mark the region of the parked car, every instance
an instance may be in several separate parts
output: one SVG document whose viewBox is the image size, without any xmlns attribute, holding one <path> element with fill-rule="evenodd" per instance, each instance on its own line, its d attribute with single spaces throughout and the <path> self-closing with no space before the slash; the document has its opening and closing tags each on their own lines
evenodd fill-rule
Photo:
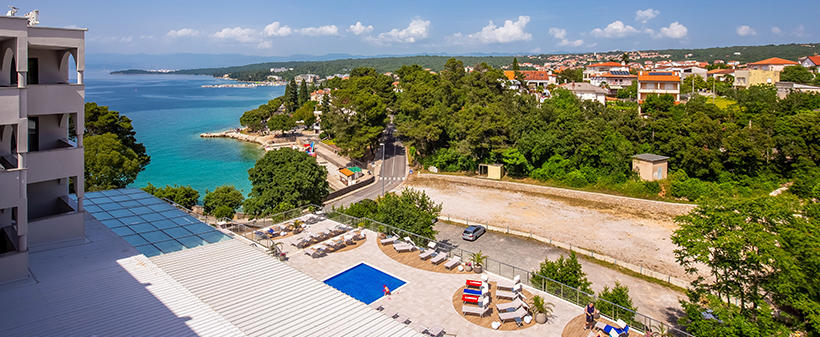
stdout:
<svg viewBox="0 0 820 337">
<path fill-rule="evenodd" d="M 464 230 L 462 234 L 462 238 L 466 240 L 473 241 L 474 241 L 483 234 L 485 233 L 485 228 L 482 226 L 475 225 L 471 225 Z"/>
</svg>

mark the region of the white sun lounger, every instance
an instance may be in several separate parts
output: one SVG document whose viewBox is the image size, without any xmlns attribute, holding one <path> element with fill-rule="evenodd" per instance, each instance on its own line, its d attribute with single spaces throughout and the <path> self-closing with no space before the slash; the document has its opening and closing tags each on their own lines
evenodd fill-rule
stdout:
<svg viewBox="0 0 820 337">
<path fill-rule="evenodd" d="M 455 267 L 460 264 L 460 257 L 456 256 L 455 256 L 449 260 L 448 261 L 445 265 L 445 268 L 450 269 L 451 269 Z"/>
<path fill-rule="evenodd" d="M 512 302 L 500 304 L 497 304 L 496 307 L 499 312 L 502 312 L 507 311 L 511 309 L 517 309 L 522 306 L 526 309 L 528 309 L 529 308 L 526 303 L 522 301 L 518 298 L 517 298 Z"/>
<path fill-rule="evenodd" d="M 499 298 L 503 298 L 512 300 L 518 298 L 520 297 L 518 296 L 522 296 L 521 293 L 515 292 L 510 292 L 506 291 L 496 290 L 496 297 Z"/>
<path fill-rule="evenodd" d="M 490 311 L 490 308 L 485 302 L 484 307 L 467 306 L 469 305 L 462 305 L 462 311 L 463 315 L 470 314 L 474 314 L 478 315 L 482 317 Z"/>
<path fill-rule="evenodd" d="M 403 252 L 408 252 L 414 250 L 415 248 L 414 246 L 404 243 L 397 243 L 399 244 L 394 244 L 393 247 L 396 251 L 400 253 Z"/>
<path fill-rule="evenodd" d="M 502 321 L 514 320 L 516 318 L 520 318 L 524 317 L 527 313 L 527 310 L 524 309 L 519 307 L 518 309 L 517 309 L 513 312 L 499 312 L 499 319 Z"/>
<path fill-rule="evenodd" d="M 308 248 L 304 250 L 305 254 L 314 258 L 321 256 L 324 252 L 324 249 L 320 247 L 320 248 L 315 249 L 311 248 Z"/>
<path fill-rule="evenodd" d="M 434 264 L 438 264 L 446 260 L 446 255 L 448 255 L 444 253 L 440 253 L 436 255 L 431 260 L 431 262 Z"/>
<path fill-rule="evenodd" d="M 382 245 L 386 245 L 395 243 L 397 241 L 397 237 L 391 237 L 386 239 L 380 240 L 380 241 Z"/>
<path fill-rule="evenodd" d="M 514 282 L 505 281 L 507 280 L 502 280 L 497 282 L 497 288 L 502 289 L 514 290 L 514 288 L 518 285 L 520 285 L 520 275 L 516 275 L 513 281 Z"/>
<path fill-rule="evenodd" d="M 428 249 L 419 255 L 419 256 L 421 260 L 425 260 L 433 256 L 434 253 L 435 255 L 435 250 L 431 249 Z"/>
</svg>

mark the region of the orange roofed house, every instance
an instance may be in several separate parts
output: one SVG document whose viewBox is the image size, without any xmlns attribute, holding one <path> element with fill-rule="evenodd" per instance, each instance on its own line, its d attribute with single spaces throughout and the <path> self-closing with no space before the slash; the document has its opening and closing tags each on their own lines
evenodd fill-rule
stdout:
<svg viewBox="0 0 820 337">
<path fill-rule="evenodd" d="M 816 72 L 820 71 L 820 57 L 816 54 L 813 56 L 803 57 L 799 58 L 800 64 L 811 71 Z"/>
<path fill-rule="evenodd" d="M 553 74 L 552 71 L 518 71 L 524 75 L 525 84 L 529 87 L 533 88 L 541 86 L 546 86 L 550 84 L 557 84 L 557 75 Z M 504 71 L 506 77 L 510 80 L 515 80 L 515 71 Z"/>
<path fill-rule="evenodd" d="M 748 89 L 751 85 L 764 84 L 774 84 L 780 81 L 780 72 L 787 66 L 797 65 L 800 63 L 775 57 L 764 60 L 748 64 L 746 69 L 736 71 L 734 86 L 737 88 L 741 87 Z"/>
<path fill-rule="evenodd" d="M 675 103 L 680 101 L 680 77 L 671 72 L 640 72 L 637 78 L 638 82 L 637 90 L 639 102 L 646 100 L 647 96 L 652 94 L 656 94 L 660 95 L 665 94 L 673 95 Z"/>
</svg>

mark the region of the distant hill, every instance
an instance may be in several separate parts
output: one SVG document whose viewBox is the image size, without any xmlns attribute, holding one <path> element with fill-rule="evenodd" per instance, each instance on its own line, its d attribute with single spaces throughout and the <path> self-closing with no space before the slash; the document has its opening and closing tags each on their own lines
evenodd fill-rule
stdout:
<svg viewBox="0 0 820 337">
<path fill-rule="evenodd" d="M 371 67 L 382 73 L 394 71 L 405 65 L 416 64 L 435 71 L 441 70 L 448 59 L 454 57 L 471 66 L 484 62 L 494 67 L 509 65 L 512 61 L 512 56 L 501 54 L 471 54 L 464 56 L 455 56 L 442 53 L 435 54 L 400 56 L 360 56 L 344 54 L 330 54 L 321 56 L 303 55 L 295 55 L 284 57 L 247 56 L 234 54 L 213 55 L 193 54 L 174 54 L 161 56 L 168 59 L 177 58 L 176 62 L 187 62 L 187 69 L 170 72 L 170 74 L 185 74 L 208 75 L 220 77 L 227 74 L 234 79 L 250 81 L 264 80 L 270 73 L 270 68 L 294 68 L 292 70 L 275 74 L 284 78 L 291 78 L 296 75 L 309 73 L 324 76 L 347 73 L 357 67 Z M 711 63 L 715 60 L 735 60 L 744 63 L 757 61 L 772 57 L 778 57 L 792 60 L 819 52 L 820 44 L 795 44 L 752 46 L 740 46 L 688 49 L 646 50 L 671 55 L 672 60 L 692 59 Z M 176 68 L 171 66 L 153 67 L 126 66 L 129 70 L 112 72 L 116 74 L 151 74 L 156 73 L 139 69 L 147 69 Z M 544 63 L 544 58 L 554 55 L 588 55 L 592 53 L 583 54 L 546 54 L 526 56 L 518 56 L 520 62 Z M 235 60 L 256 60 L 241 66 L 219 66 Z M 218 66 L 196 67 L 197 63 L 218 64 Z M 617 54 L 622 52 L 612 51 L 598 54 Z M 126 62 L 129 58 L 121 59 Z"/>
</svg>

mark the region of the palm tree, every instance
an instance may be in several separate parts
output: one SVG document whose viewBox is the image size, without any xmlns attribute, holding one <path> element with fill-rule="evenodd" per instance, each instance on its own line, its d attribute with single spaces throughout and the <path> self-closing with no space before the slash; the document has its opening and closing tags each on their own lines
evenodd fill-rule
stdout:
<svg viewBox="0 0 820 337">
<path fill-rule="evenodd" d="M 530 305 L 533 312 L 536 316 L 536 321 L 540 323 L 546 322 L 547 315 L 552 314 L 553 310 L 554 304 L 545 301 L 544 298 L 539 295 L 535 295 L 532 299 Z M 538 316 L 541 316 L 540 320 Z"/>
<path fill-rule="evenodd" d="M 662 323 L 652 327 L 652 329 L 654 332 L 653 337 L 673 337 L 673 335 L 666 326 Z"/>
</svg>

